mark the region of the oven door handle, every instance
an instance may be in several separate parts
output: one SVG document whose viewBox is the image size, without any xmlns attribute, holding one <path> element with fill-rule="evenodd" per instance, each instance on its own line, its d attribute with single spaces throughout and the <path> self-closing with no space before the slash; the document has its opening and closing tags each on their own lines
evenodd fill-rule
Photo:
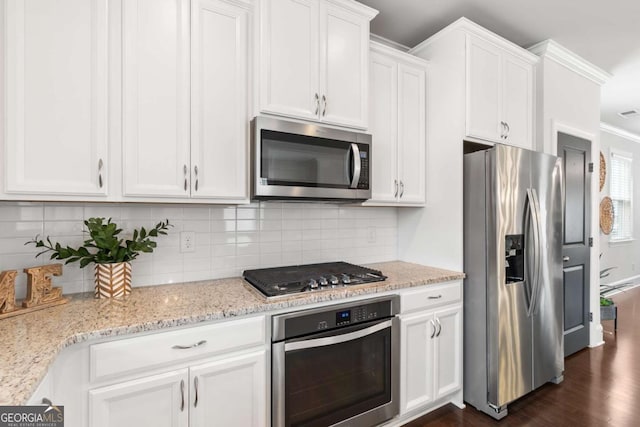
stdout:
<svg viewBox="0 0 640 427">
<path fill-rule="evenodd" d="M 367 328 L 344 334 L 339 334 L 332 336 L 308 340 L 285 343 L 284 348 L 285 352 L 319 347 L 352 341 L 366 336 L 371 335 L 384 329 L 392 327 L 392 318 L 383 322 L 381 322 Z"/>
</svg>

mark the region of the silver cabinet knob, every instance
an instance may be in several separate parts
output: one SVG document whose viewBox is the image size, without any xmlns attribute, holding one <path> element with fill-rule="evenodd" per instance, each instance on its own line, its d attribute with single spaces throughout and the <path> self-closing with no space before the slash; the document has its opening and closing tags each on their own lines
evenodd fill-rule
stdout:
<svg viewBox="0 0 640 427">
<path fill-rule="evenodd" d="M 568 256 L 563 256 L 563 262 L 565 262 L 565 263 L 570 261 L 570 257 Z"/>
</svg>

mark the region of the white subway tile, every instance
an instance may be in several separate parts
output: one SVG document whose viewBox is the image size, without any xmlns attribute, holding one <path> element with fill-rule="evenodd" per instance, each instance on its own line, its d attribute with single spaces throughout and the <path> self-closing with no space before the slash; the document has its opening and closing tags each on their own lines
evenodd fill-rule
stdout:
<svg viewBox="0 0 640 427">
<path fill-rule="evenodd" d="M 280 231 L 264 231 L 260 233 L 260 242 L 280 242 L 282 239 L 282 232 Z"/>
<path fill-rule="evenodd" d="M 183 209 L 183 220 L 203 220 L 210 221 L 210 210 L 208 207 L 192 206 L 185 206 Z"/>
<path fill-rule="evenodd" d="M 109 218 L 116 222 L 121 218 L 121 205 L 103 204 L 90 204 L 84 206 L 84 220 L 94 217 Z"/>
<path fill-rule="evenodd" d="M 121 207 L 120 216 L 121 220 L 142 221 L 146 223 L 154 220 L 157 222 L 165 219 L 153 218 L 152 215 L 152 207 L 149 205 L 132 205 L 128 204 Z"/>
<path fill-rule="evenodd" d="M 14 221 L 12 222 L 0 222 L 0 236 L 4 238 L 19 237 L 25 237 L 25 242 L 38 235 L 43 235 L 43 221 Z"/>
<path fill-rule="evenodd" d="M 237 223 L 237 231 L 241 232 L 242 231 L 258 231 L 259 229 L 259 225 L 257 220 L 238 220 Z"/>
<path fill-rule="evenodd" d="M 72 204 L 73 205 L 58 205 L 44 204 L 44 221 L 80 221 L 81 223 L 84 218 L 84 206 Z M 34 219 L 40 219 L 39 217 Z"/>
<path fill-rule="evenodd" d="M 237 220 L 254 220 L 258 219 L 259 215 L 259 209 L 249 208 L 238 208 L 237 211 Z"/>
<path fill-rule="evenodd" d="M 283 241 L 303 240 L 302 239 L 302 230 L 300 229 L 297 229 L 293 230 L 283 230 L 282 233 L 282 237 Z"/>
<path fill-rule="evenodd" d="M 227 244 L 225 245 L 212 245 L 212 254 L 214 258 L 236 256 L 236 244 Z"/>
<path fill-rule="evenodd" d="M 261 231 L 267 231 L 282 230 L 282 220 L 260 220 L 259 225 Z"/>
<path fill-rule="evenodd" d="M 280 253 L 282 250 L 282 243 L 280 242 L 263 242 L 261 241 L 259 245 L 260 247 L 260 254 L 273 253 Z"/>
<path fill-rule="evenodd" d="M 236 231 L 236 220 L 213 220 L 210 224 L 210 228 L 212 232 L 232 232 Z"/>
<path fill-rule="evenodd" d="M 210 220 L 236 220 L 236 207 L 223 207 L 215 206 L 210 208 Z"/>
<path fill-rule="evenodd" d="M 19 203 L 11 202 L 0 202 L 0 221 L 38 221 L 43 219 L 43 207 L 42 203 L 37 203 L 23 202 Z"/>
<path fill-rule="evenodd" d="M 151 217 L 154 222 L 162 221 L 168 218 L 171 222 L 185 219 L 184 218 L 184 208 L 180 206 L 160 205 L 156 206 L 154 205 L 151 210 Z M 185 208 L 189 210 L 189 207 Z"/>
</svg>

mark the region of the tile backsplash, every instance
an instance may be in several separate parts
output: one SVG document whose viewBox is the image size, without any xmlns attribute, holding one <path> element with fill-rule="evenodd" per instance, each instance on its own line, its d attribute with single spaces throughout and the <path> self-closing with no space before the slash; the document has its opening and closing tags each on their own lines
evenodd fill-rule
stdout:
<svg viewBox="0 0 640 427">
<path fill-rule="evenodd" d="M 23 268 L 50 263 L 48 254 L 33 258 L 40 250 L 24 243 L 38 235 L 48 236 L 64 245 L 80 245 L 83 240 L 84 219 L 92 217 L 110 217 L 122 227 L 124 237 L 135 227 L 150 227 L 167 218 L 174 226 L 167 235 L 158 238 L 158 246 L 152 254 L 143 254 L 133 261 L 133 286 L 142 286 L 240 276 L 245 269 L 341 260 L 359 264 L 397 259 L 397 208 L 347 206 L 328 204 L 260 202 L 242 206 L 129 204 L 83 204 L 23 202 L 0 202 L 0 271 L 18 269 L 16 297 L 22 299 L 26 292 L 26 275 L 21 272 Z M 93 291 L 93 265 L 81 269 L 76 264 L 64 265 L 63 276 L 54 278 L 54 285 L 63 287 L 64 293 Z M 186 253 L 180 252 L 180 234 L 183 230 L 195 233 L 195 251 Z"/>
</svg>

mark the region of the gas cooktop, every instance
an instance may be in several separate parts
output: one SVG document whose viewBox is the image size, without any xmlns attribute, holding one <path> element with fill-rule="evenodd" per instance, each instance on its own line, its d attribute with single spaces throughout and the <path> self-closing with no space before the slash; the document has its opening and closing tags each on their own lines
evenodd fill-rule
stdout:
<svg viewBox="0 0 640 427">
<path fill-rule="evenodd" d="M 245 270 L 243 274 L 244 279 L 252 285 L 268 298 L 288 295 L 303 292 L 311 292 L 372 282 L 383 281 L 387 278 L 380 271 L 343 262 L 324 263 L 249 270 Z"/>
</svg>

